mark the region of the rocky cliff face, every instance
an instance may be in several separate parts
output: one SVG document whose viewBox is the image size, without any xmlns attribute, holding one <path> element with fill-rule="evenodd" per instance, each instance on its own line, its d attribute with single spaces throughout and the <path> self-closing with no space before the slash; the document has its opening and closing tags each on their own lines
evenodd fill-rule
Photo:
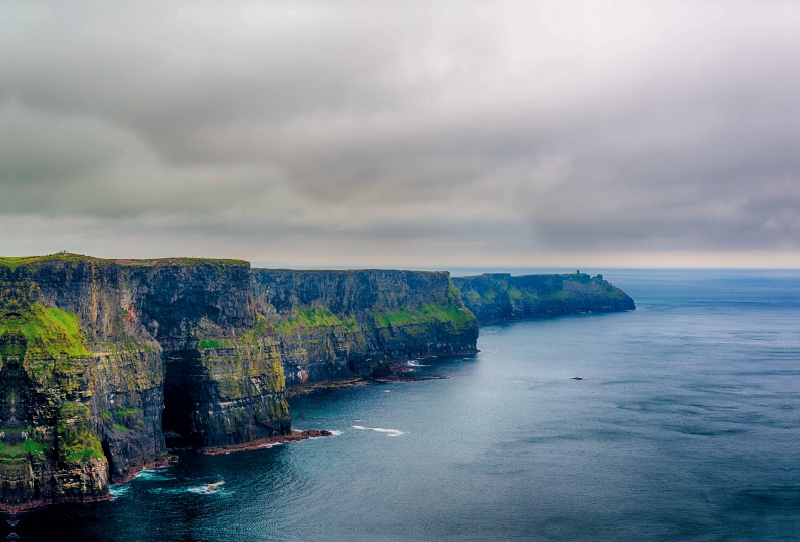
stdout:
<svg viewBox="0 0 800 542">
<path fill-rule="evenodd" d="M 177 442 L 206 445 L 234 444 L 291 430 L 288 408 L 283 396 L 284 382 L 278 347 L 271 328 L 255 311 L 247 262 L 194 260 L 111 261 L 68 255 L 28 259 L 0 259 L 0 405 L 0 508 L 11 510 L 62 500 L 95 500 L 107 497 L 109 480 L 123 479 L 140 468 L 164 458 L 166 433 Z"/>
<path fill-rule="evenodd" d="M 580 273 L 561 275 L 534 275 L 513 277 L 509 274 L 486 274 L 478 276 L 453 278 L 453 282 L 460 289 L 464 305 L 473 312 L 481 324 L 538 316 L 558 315 L 595 312 L 607 312 L 631 310 L 635 309 L 634 301 L 626 294 L 603 279 L 601 274 L 594 277 Z"/>
<path fill-rule="evenodd" d="M 388 372 L 388 360 L 475 351 L 478 322 L 464 306 L 448 274 L 393 271 L 309 271 L 251 270 L 248 262 L 186 259 L 148 260 L 101 260 L 77 255 L 63 254 L 34 258 L 0 258 L 0 510 L 13 511 L 51 502 L 107 499 L 109 481 L 124 480 L 142 467 L 164 460 L 168 445 L 220 446 L 236 445 L 292 431 L 285 391 L 286 385 Z"/>
<path fill-rule="evenodd" d="M 255 299 L 258 312 L 274 325 L 280 346 L 286 382 L 290 386 L 313 382 L 388 372 L 388 361 L 415 357 L 450 354 L 475 351 L 478 334 L 477 322 L 461 301 L 459 292 L 454 288 L 447 272 L 423 272 L 380 270 L 336 271 L 305 271 L 253 269 Z"/>
</svg>

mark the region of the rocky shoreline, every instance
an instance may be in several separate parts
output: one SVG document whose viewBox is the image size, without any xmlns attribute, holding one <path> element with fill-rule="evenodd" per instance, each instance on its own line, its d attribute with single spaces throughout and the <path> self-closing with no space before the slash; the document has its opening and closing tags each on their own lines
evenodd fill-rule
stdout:
<svg viewBox="0 0 800 542">
<path fill-rule="evenodd" d="M 274 445 L 305 440 L 311 438 L 319 438 L 333 435 L 332 431 L 322 430 L 293 430 L 291 434 L 285 435 L 281 435 L 269 438 L 260 439 L 246 443 L 228 446 L 204 447 L 196 449 L 197 453 L 205 455 L 224 455 L 236 452 L 256 450 L 270 447 Z"/>
<path fill-rule="evenodd" d="M 164 468 L 177 461 L 177 456 L 171 455 L 167 455 L 162 460 L 151 462 L 134 471 L 122 478 L 119 478 L 114 481 L 115 484 L 120 484 L 129 482 L 137 476 L 143 471 L 149 469 Z"/>
</svg>

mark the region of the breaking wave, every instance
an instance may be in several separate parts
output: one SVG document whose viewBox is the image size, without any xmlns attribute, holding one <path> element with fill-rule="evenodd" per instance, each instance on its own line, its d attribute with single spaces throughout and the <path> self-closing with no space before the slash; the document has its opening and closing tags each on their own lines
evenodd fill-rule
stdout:
<svg viewBox="0 0 800 542">
<path fill-rule="evenodd" d="M 222 493 L 221 487 L 225 482 L 223 481 L 210 484 L 206 484 L 199 486 L 189 487 L 186 491 L 196 494 L 205 495 Z"/>
<path fill-rule="evenodd" d="M 404 432 L 396 429 L 376 428 L 353 425 L 352 428 L 360 430 L 370 430 L 387 434 L 387 436 L 392 436 L 396 437 L 404 434 Z"/>
<path fill-rule="evenodd" d="M 130 486 L 129 485 L 115 484 L 111 484 L 109 487 L 109 491 L 111 495 L 112 499 L 119 497 L 125 494 L 128 490 Z"/>
<path fill-rule="evenodd" d="M 164 473 L 165 468 L 160 468 L 158 469 L 144 469 L 135 475 L 134 479 L 142 481 L 166 481 L 173 480 L 176 478 L 174 476 Z"/>
</svg>

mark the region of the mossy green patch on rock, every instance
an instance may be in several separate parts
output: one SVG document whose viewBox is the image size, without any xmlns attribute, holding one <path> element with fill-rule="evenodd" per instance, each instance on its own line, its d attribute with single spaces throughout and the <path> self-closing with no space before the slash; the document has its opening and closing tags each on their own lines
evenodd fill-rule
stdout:
<svg viewBox="0 0 800 542">
<path fill-rule="evenodd" d="M 59 408 L 56 429 L 58 453 L 59 460 L 66 463 L 82 463 L 94 459 L 104 459 L 101 442 L 92 428 L 90 416 L 90 410 L 88 405 L 71 402 L 66 402 Z"/>
<path fill-rule="evenodd" d="M 63 355 L 74 356 L 87 356 L 91 353 L 86 347 L 86 342 L 80 330 L 78 319 L 75 314 L 52 307 L 46 307 L 38 303 L 33 303 L 30 307 L 21 309 L 20 312 L 13 312 L 0 315 L 0 337 L 7 334 L 12 335 L 19 333 L 24 336 L 27 344 L 27 355 L 44 358 L 56 358 Z"/>
<path fill-rule="evenodd" d="M 399 325 L 425 324 L 435 320 L 439 322 L 450 322 L 457 328 L 475 324 L 475 319 L 471 312 L 463 307 L 452 305 L 444 306 L 438 303 L 424 303 L 415 308 L 405 307 L 397 311 L 381 312 L 374 315 L 374 319 L 377 325 L 385 327 Z"/>
<path fill-rule="evenodd" d="M 45 451 L 48 448 L 44 445 L 34 440 L 28 439 L 23 442 L 22 447 L 23 451 L 30 454 L 35 456 L 39 456 L 44 455 Z"/>
<path fill-rule="evenodd" d="M 324 307 L 316 307 L 306 308 L 298 307 L 292 309 L 288 315 L 282 318 L 275 324 L 275 328 L 282 333 L 289 333 L 299 328 L 305 327 L 324 326 L 334 326 L 343 325 L 343 321 L 335 315 L 328 309 Z"/>
<path fill-rule="evenodd" d="M 234 341 L 225 339 L 202 339 L 198 342 L 197 349 L 208 349 L 227 348 L 231 348 L 235 346 Z"/>
<path fill-rule="evenodd" d="M 217 350 L 207 349 L 202 353 L 202 364 L 215 383 L 220 397 L 226 401 L 246 399 L 262 393 L 283 393 L 285 386 L 280 354 L 273 338 L 255 344 L 251 343 L 236 344 L 234 348 Z"/>
</svg>

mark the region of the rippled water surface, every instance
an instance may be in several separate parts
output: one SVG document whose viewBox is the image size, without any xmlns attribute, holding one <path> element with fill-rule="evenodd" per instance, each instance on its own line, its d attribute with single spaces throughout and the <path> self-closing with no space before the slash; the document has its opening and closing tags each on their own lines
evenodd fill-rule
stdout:
<svg viewBox="0 0 800 542">
<path fill-rule="evenodd" d="M 315 394 L 290 401 L 295 428 L 332 428 L 338 435 L 262 450 L 215 457 L 184 455 L 176 466 L 147 472 L 127 485 L 116 487 L 114 501 L 92 505 L 66 505 L 19 514 L 13 530 L 22 540 L 106 541 L 222 540 L 800 540 L 800 274 L 792 272 L 686 272 L 618 271 L 603 274 L 634 297 L 640 310 L 629 313 L 565 317 L 481 328 L 480 355 L 417 362 L 415 375 L 442 375 L 447 379 L 352 388 Z M 207 493 L 207 485 L 220 482 L 215 493 Z"/>
</svg>

